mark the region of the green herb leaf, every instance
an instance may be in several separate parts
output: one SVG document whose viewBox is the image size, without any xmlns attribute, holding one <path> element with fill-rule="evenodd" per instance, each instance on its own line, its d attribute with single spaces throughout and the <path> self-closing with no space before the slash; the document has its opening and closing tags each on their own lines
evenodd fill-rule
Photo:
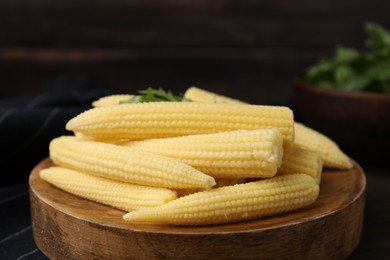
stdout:
<svg viewBox="0 0 390 260">
<path fill-rule="evenodd" d="M 342 87 L 342 85 L 349 81 L 352 78 L 356 75 L 355 71 L 350 67 L 345 65 L 342 65 L 335 68 L 335 75 L 334 75 L 336 83 L 338 86 Z"/>
<path fill-rule="evenodd" d="M 367 69 L 367 75 L 371 77 L 372 79 L 380 81 L 389 81 L 390 79 L 390 62 L 384 62 L 386 61 L 380 62 L 379 61 L 374 64 L 373 64 L 368 68 Z"/>
<path fill-rule="evenodd" d="M 308 69 L 305 76 L 305 80 L 311 82 L 315 82 L 319 79 L 323 79 L 327 74 L 328 76 L 333 73 L 333 71 L 335 64 L 334 60 L 328 59 L 322 59 L 318 64 L 314 65 Z"/>
<path fill-rule="evenodd" d="M 341 88 L 348 91 L 362 91 L 370 82 L 370 78 L 369 78 L 364 75 L 355 75 L 355 76 L 350 78 L 345 82 L 343 84 Z"/>
<path fill-rule="evenodd" d="M 352 63 L 356 61 L 361 58 L 361 54 L 357 51 L 354 49 L 340 46 L 336 48 L 335 54 L 335 58 L 336 62 L 343 64 L 348 63 Z"/>
<path fill-rule="evenodd" d="M 368 52 L 360 52 L 352 48 L 341 46 L 336 47 L 334 56 L 323 59 L 316 64 L 310 67 L 306 72 L 303 78 L 306 82 L 326 88 L 333 88 L 342 89 L 350 91 L 372 91 L 386 93 L 390 93 L 389 89 L 390 81 L 390 32 L 379 25 L 375 23 L 370 22 L 365 25 L 365 30 L 367 35 L 366 42 L 368 48 Z"/>
<path fill-rule="evenodd" d="M 390 33 L 381 26 L 378 24 L 372 22 L 368 22 L 365 26 L 365 30 L 367 35 L 367 38 L 366 43 L 367 47 L 374 51 L 381 51 L 381 50 L 390 48 Z"/>
<path fill-rule="evenodd" d="M 174 95 L 170 90 L 166 91 L 162 88 L 154 89 L 150 87 L 146 89 L 138 91 L 139 95 L 136 95 L 129 99 L 124 101 L 121 101 L 120 104 L 140 103 L 149 102 L 170 102 L 174 101 L 179 102 L 187 102 L 192 101 L 186 98 L 182 95 Z"/>
</svg>

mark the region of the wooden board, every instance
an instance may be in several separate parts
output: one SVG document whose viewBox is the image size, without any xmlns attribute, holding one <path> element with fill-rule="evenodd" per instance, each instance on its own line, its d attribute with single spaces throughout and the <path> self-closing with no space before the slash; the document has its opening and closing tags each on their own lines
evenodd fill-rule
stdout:
<svg viewBox="0 0 390 260">
<path fill-rule="evenodd" d="M 47 158 L 33 169 L 29 181 L 33 232 L 36 245 L 51 259 L 166 259 L 232 259 L 236 258 L 247 259 L 345 259 L 355 248 L 359 242 L 362 230 L 366 180 L 363 171 L 356 162 L 353 169 L 345 171 L 324 170 L 319 198 L 312 206 L 286 214 L 237 223 L 197 227 L 179 227 L 163 225 L 134 225 L 123 221 L 122 216 L 125 212 L 77 197 L 58 189 L 39 178 L 39 170 L 51 166 L 52 162 Z"/>
</svg>

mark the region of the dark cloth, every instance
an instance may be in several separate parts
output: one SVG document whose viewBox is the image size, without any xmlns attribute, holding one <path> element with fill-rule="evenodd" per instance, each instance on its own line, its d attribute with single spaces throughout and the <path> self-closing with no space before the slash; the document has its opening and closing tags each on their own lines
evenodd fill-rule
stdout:
<svg viewBox="0 0 390 260">
<path fill-rule="evenodd" d="M 0 187 L 0 222 L 1 226 L 0 231 L 0 259 L 8 260 L 23 259 L 28 259 L 41 260 L 48 259 L 38 248 L 33 239 L 33 235 L 29 202 L 28 184 L 18 184 L 15 185 Z"/>
<path fill-rule="evenodd" d="M 33 167 L 41 160 L 48 156 L 48 147 L 50 140 L 58 136 L 69 134 L 65 129 L 65 125 L 67 121 L 81 112 L 90 108 L 92 102 L 100 97 L 111 93 L 110 89 L 106 86 L 89 78 L 83 77 L 67 77 L 56 78 L 50 81 L 42 88 L 42 92 L 35 96 L 29 97 L 10 97 L 0 99 L 0 159 L 2 175 L 0 186 L 19 183 L 27 183 L 28 177 Z"/>
</svg>

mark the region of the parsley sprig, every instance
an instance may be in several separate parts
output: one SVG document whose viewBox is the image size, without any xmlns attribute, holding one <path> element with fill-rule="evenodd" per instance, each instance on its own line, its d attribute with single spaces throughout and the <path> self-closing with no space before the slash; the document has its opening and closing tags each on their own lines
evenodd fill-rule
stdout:
<svg viewBox="0 0 390 260">
<path fill-rule="evenodd" d="M 135 95 L 129 99 L 124 101 L 121 101 L 120 104 L 142 103 L 145 102 L 168 102 L 172 101 L 181 102 L 190 102 L 191 100 L 186 98 L 182 95 L 175 95 L 169 90 L 167 91 L 160 87 L 160 88 L 156 89 L 149 87 L 147 89 L 138 91 L 139 95 Z"/>
<path fill-rule="evenodd" d="M 360 52 L 352 48 L 340 46 L 336 47 L 334 56 L 326 58 L 308 69 L 304 76 L 304 81 L 323 87 L 328 88 L 341 89 L 351 91 L 365 91 L 386 93 L 390 94 L 390 32 L 378 24 L 370 22 L 365 25 L 367 52 Z"/>
</svg>

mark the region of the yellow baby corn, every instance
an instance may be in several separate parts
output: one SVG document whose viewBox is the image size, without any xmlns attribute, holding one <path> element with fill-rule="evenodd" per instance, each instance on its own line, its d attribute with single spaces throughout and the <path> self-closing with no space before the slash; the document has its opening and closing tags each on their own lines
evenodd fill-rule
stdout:
<svg viewBox="0 0 390 260">
<path fill-rule="evenodd" d="M 143 222 L 179 225 L 201 225 L 226 223 L 240 221 L 287 212 L 310 205 L 315 202 L 319 193 L 319 186 L 311 177 L 304 174 L 291 174 L 257 181 L 218 188 L 200 192 L 185 196 L 154 208 L 147 209 L 143 209 L 127 213 L 122 217 L 127 221 L 134 223 Z"/>
<path fill-rule="evenodd" d="M 300 147 L 318 152 L 322 157 L 324 166 L 328 167 L 344 169 L 348 169 L 353 166 L 351 162 L 347 156 L 343 153 L 334 141 L 322 134 L 302 124 L 295 122 L 295 142 L 298 147 Z M 186 92 L 188 98 L 195 102 L 223 103 L 236 104 L 245 104 L 247 103 L 238 100 L 216 94 L 202 89 L 191 87 Z"/>
<path fill-rule="evenodd" d="M 176 192 L 165 188 L 150 187 L 138 185 L 115 181 L 104 178 L 98 177 L 77 171 L 61 167 L 51 167 L 40 171 L 40 177 L 55 186 L 74 195 L 117 208 L 125 211 L 129 211 L 162 205 L 177 198 Z"/>
<path fill-rule="evenodd" d="M 294 136 L 293 117 L 293 112 L 287 107 L 271 106 L 249 105 L 209 104 L 190 102 L 151 102 L 147 103 L 124 104 L 117 106 L 94 108 L 84 112 L 69 121 L 65 129 L 84 134 L 87 136 L 102 140 L 118 140 L 122 139 L 133 140 L 179 136 L 186 135 L 212 133 L 224 131 L 243 129 L 249 130 L 258 129 L 278 129 L 282 135 L 286 146 L 292 145 Z"/>
<path fill-rule="evenodd" d="M 324 166 L 334 168 L 345 169 L 349 169 L 353 166 L 350 160 L 347 155 L 342 152 L 336 143 L 329 138 L 322 134 L 300 123 L 295 122 L 295 133 L 296 131 L 295 140 L 295 145 L 303 148 L 317 152 L 321 155 L 323 162 Z"/>
<path fill-rule="evenodd" d="M 321 180 L 322 166 L 322 160 L 320 155 L 316 152 L 295 147 L 291 147 L 293 148 L 285 149 L 284 152 L 281 166 L 278 170 L 277 175 L 292 174 L 301 173 L 306 174 L 310 176 L 319 184 Z"/>
<path fill-rule="evenodd" d="M 233 185 L 243 183 L 247 180 L 243 178 L 215 178 L 216 184 L 213 188 L 215 188 Z M 200 189 L 179 189 L 175 191 L 177 191 L 178 197 L 182 197 L 187 195 L 192 194 L 196 192 L 203 191 Z"/>
<path fill-rule="evenodd" d="M 121 101 L 124 101 L 129 99 L 133 97 L 133 95 L 127 94 L 118 94 L 114 95 L 111 95 L 102 97 L 99 99 L 93 102 L 92 105 L 94 107 L 103 107 L 108 106 L 119 105 Z"/>
<path fill-rule="evenodd" d="M 218 103 L 239 104 L 244 104 L 246 103 L 236 99 L 235 99 L 224 96 L 223 96 L 194 86 L 187 89 L 184 95 L 184 97 L 190 99 L 191 101 L 205 103 Z"/>
<path fill-rule="evenodd" d="M 50 153 L 50 157 L 54 162 L 57 165 L 69 168 L 98 176 L 131 183 L 157 187 L 163 187 L 175 189 L 188 188 L 207 188 L 215 185 L 215 179 L 207 175 L 178 160 L 157 155 L 148 152 L 135 149 L 131 149 L 112 144 L 83 140 L 70 136 L 63 136 L 52 140 L 49 146 Z"/>
<path fill-rule="evenodd" d="M 127 147 L 140 149 L 157 154 L 178 159 L 211 176 L 221 178 L 264 178 L 274 176 L 281 163 L 281 159 L 283 154 L 283 140 L 278 130 L 272 129 L 262 129 L 258 130 L 240 130 L 208 134 L 182 136 L 178 137 L 154 139 L 124 143 L 123 145 Z"/>
</svg>

